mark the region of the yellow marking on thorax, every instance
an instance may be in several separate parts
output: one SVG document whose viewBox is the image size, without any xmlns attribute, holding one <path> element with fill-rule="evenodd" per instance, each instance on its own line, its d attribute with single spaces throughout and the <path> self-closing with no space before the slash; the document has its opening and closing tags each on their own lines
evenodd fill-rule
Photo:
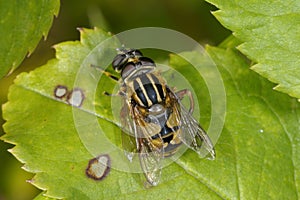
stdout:
<svg viewBox="0 0 300 200">
<path fill-rule="evenodd" d="M 144 105 L 135 92 L 133 85 L 133 81 L 132 80 L 130 81 L 126 81 L 125 83 L 127 90 L 127 98 L 133 98 L 138 104 L 139 105 L 144 106 Z"/>
<path fill-rule="evenodd" d="M 137 78 L 136 80 L 138 83 L 145 97 L 149 107 L 153 104 L 152 103 L 148 96 L 146 91 L 144 87 L 140 78 Z M 140 100 L 138 96 L 137 96 L 135 92 L 136 99 L 137 98 Z M 144 106 L 146 105 L 143 105 L 142 101 L 141 104 L 139 104 Z"/>
<path fill-rule="evenodd" d="M 147 76 L 151 83 L 155 91 L 157 98 L 158 102 L 160 102 L 163 100 L 161 98 L 155 82 L 152 78 L 150 74 L 147 74 Z M 163 83 L 159 82 L 159 83 L 156 84 L 161 84 L 164 89 Z M 160 81 L 159 77 L 156 78 Z M 154 73 L 153 75 L 155 76 Z"/>
</svg>

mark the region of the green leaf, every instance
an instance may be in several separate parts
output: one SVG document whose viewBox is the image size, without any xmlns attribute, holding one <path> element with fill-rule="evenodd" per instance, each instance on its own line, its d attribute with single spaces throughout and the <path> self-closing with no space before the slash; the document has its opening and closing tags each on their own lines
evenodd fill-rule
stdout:
<svg viewBox="0 0 300 200">
<path fill-rule="evenodd" d="M 46 197 L 42 191 L 41 193 L 34 198 L 34 200 L 50 200 L 53 198 Z"/>
<path fill-rule="evenodd" d="M 7 121 L 4 127 L 6 134 L 1 138 L 17 146 L 10 150 L 24 165 L 24 169 L 36 174 L 30 182 L 45 191 L 44 195 L 55 198 L 84 199 L 256 199 L 282 199 L 286 198 L 297 199 L 299 187 L 299 164 L 300 159 L 299 148 L 299 103 L 285 95 L 268 89 L 273 85 L 250 70 L 247 61 L 231 47 L 225 44 L 221 47 L 207 47 L 208 52 L 217 65 L 224 82 L 227 98 L 227 110 L 225 126 L 216 146 L 217 158 L 213 161 L 200 159 L 193 151 L 188 151 L 178 160 L 163 169 L 162 180 L 158 186 L 147 189 L 143 186 L 144 178 L 142 174 L 136 174 L 117 170 L 120 164 L 126 166 L 127 160 L 121 157 L 111 144 L 119 145 L 120 135 L 119 125 L 110 110 L 112 97 L 102 95 L 103 91 L 112 92 L 117 84 L 106 77 L 98 77 L 102 74 L 90 64 L 105 68 L 115 53 L 111 50 L 120 45 L 115 40 L 102 44 L 111 36 L 98 29 L 92 30 L 81 29 L 81 41 L 66 42 L 56 46 L 57 58 L 45 65 L 29 73 L 23 73 L 15 80 L 15 84 L 10 88 L 9 101 L 3 108 L 3 115 Z M 198 77 L 188 63 L 180 57 L 171 55 L 170 65 L 187 77 L 195 91 L 201 105 L 201 122 L 207 127 L 211 109 L 207 108 L 212 100 L 200 75 Z M 111 169 L 104 179 L 97 181 L 87 177 L 85 173 L 89 161 L 95 157 L 102 154 L 110 155 Z M 77 101 L 67 101 L 72 91 L 80 91 L 84 94 L 83 103 L 78 106 Z M 207 64 L 206 60 L 193 52 L 180 54 L 186 58 L 190 58 L 204 65 Z M 66 87 L 69 95 L 61 98 L 55 97 L 62 93 Z M 107 138 L 111 146 L 105 147 Z M 54 92 L 58 85 L 61 90 Z M 237 42 L 229 42 L 226 44 L 234 44 Z M 97 88 L 92 86 L 98 82 Z M 71 107 L 70 102 L 77 105 Z M 36 199 L 45 199 L 40 196 Z"/>
<path fill-rule="evenodd" d="M 237 1 L 231 0 L 227 1 L 217 0 L 206 0 L 216 6 L 221 10 L 213 12 L 217 19 L 227 28 L 233 31 L 233 35 L 243 42 L 238 48 L 240 51 L 256 63 L 250 68 L 277 84 L 275 89 L 288 94 L 293 97 L 300 98 L 300 38 L 300 5 L 299 1 L 290 0 L 284 1 L 277 1 L 269 0 L 265 1 L 251 0 Z"/>
<path fill-rule="evenodd" d="M 42 37 L 42 36 L 46 37 L 49 29 L 50 29 L 53 19 L 53 15 L 57 15 L 59 10 L 60 0 L 40 0 L 28 1 L 16 0 L 10 1 L 0 0 L 0 28 L 1 26 L 0 33 L 1 36 L 0 41 L 0 78 L 12 72 L 17 68 L 28 53 L 32 53 L 35 48 Z"/>
<path fill-rule="evenodd" d="M 235 198 L 244 199 L 283 199 L 287 197 L 293 199 L 297 199 L 299 195 L 299 164 L 300 158 L 298 153 L 299 151 L 299 105 L 297 101 L 277 92 L 270 90 L 273 86 L 272 84 L 259 77 L 247 69 L 247 62 L 237 52 L 227 48 L 223 49 L 209 47 L 208 52 L 219 66 L 226 85 L 227 103 L 227 111 L 225 127 L 217 147 L 217 152 L 219 152 L 219 158 L 224 161 L 218 165 L 218 169 L 213 171 L 216 175 L 218 174 L 223 180 L 214 178 L 217 183 L 223 183 L 224 187 L 219 192 L 225 192 L 225 196 L 231 199 Z"/>
</svg>

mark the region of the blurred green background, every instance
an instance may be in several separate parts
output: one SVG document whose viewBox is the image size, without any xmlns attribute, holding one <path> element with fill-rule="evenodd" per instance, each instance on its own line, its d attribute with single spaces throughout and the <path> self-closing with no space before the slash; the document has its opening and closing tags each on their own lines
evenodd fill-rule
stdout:
<svg viewBox="0 0 300 200">
<path fill-rule="evenodd" d="M 85 27 L 89 28 L 97 26 L 113 33 L 118 33 L 132 28 L 150 26 L 169 28 L 179 31 L 189 36 L 203 44 L 217 45 L 231 33 L 221 26 L 210 13 L 216 8 L 201 0 L 190 0 L 186 1 L 178 0 L 146 0 L 142 1 L 134 0 L 129 1 L 119 0 L 62 0 L 59 15 L 54 21 L 46 40 L 42 39 L 35 51 L 27 58 L 23 62 L 19 69 L 11 75 L 0 80 L 0 104 L 6 103 L 7 99 L 8 88 L 13 83 L 13 79 L 20 73 L 30 71 L 37 67 L 42 65 L 55 56 L 54 49 L 50 47 L 63 41 L 74 40 L 79 40 L 79 32 L 75 29 L 78 27 Z M 21 169 L 22 164 L 6 151 L 14 146 L 0 141 L 0 200 L 12 199 L 13 200 L 24 200 L 34 198 L 40 191 L 27 182 L 33 175 Z M 4 121 L 1 116 L 0 121 L 1 126 L 0 135 L 4 134 L 2 127 Z"/>
</svg>

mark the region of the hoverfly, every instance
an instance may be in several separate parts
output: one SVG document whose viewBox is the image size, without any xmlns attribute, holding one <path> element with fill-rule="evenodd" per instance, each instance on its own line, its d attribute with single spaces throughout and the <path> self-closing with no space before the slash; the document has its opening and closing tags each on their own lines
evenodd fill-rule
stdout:
<svg viewBox="0 0 300 200">
<path fill-rule="evenodd" d="M 154 186 L 159 183 L 161 172 L 161 163 L 164 157 L 168 157 L 174 155 L 178 149 L 183 143 L 203 157 L 208 155 L 211 159 L 215 159 L 215 153 L 213 145 L 209 137 L 192 115 L 194 103 L 192 93 L 187 89 L 175 92 L 167 86 L 166 82 L 156 70 L 156 65 L 152 59 L 143 56 L 140 50 L 132 49 L 118 49 L 119 53 L 115 57 L 112 63 L 114 70 L 121 74 L 121 82 L 119 94 L 124 97 L 124 104 L 121 110 L 121 122 L 125 129 L 133 135 L 136 150 L 139 155 L 140 164 L 148 183 Z M 189 110 L 185 109 L 181 101 L 187 95 L 190 101 L 190 106 Z"/>
</svg>

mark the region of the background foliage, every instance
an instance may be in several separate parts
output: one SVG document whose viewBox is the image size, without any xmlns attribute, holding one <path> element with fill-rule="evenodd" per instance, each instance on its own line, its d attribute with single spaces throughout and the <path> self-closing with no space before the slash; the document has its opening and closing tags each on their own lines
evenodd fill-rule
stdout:
<svg viewBox="0 0 300 200">
<path fill-rule="evenodd" d="M 108 1 L 110 0 L 89 0 L 85 1 L 77 0 L 63 0 L 61 4 L 58 16 L 53 18 L 55 19 L 48 35 L 44 32 L 47 37 L 46 41 L 42 39 L 35 50 L 24 60 L 19 68 L 14 73 L 7 77 L 0 79 L 0 104 L 6 103 L 7 99 L 8 88 L 11 84 L 16 75 L 23 71 L 29 71 L 45 63 L 49 59 L 54 57 L 54 51 L 51 46 L 60 42 L 79 39 L 79 33 L 76 28 L 81 27 L 91 27 L 98 26 L 115 33 L 132 28 L 143 26 L 158 26 L 175 29 L 184 33 L 203 43 L 217 44 L 229 35 L 230 32 L 223 28 L 209 12 L 216 8 L 203 1 L 194 0 L 190 1 L 164 1 L 152 0 L 128 2 L 120 0 Z M 32 174 L 30 174 L 21 169 L 21 164 L 6 150 L 14 146 L 0 141 L 0 198 L 9 199 L 30 199 L 36 196 L 40 192 L 35 187 L 25 181 L 32 178 Z M 0 1 L 0 5 L 4 5 L 5 1 Z M 6 9 L 0 13 L 6 15 Z M 1 125 L 5 122 L 0 118 Z M 1 127 L 1 135 L 3 134 L 2 125 Z"/>
<path fill-rule="evenodd" d="M 185 166 L 186 172 L 176 165 L 172 165 L 166 170 L 165 181 L 172 181 L 175 189 L 184 183 L 182 190 L 197 198 L 199 194 L 215 199 L 282 199 L 286 197 L 297 200 L 299 189 L 299 130 L 299 104 L 289 96 L 273 91 L 274 84 L 250 70 L 250 67 L 261 75 L 278 84 L 277 89 L 292 96 L 299 98 L 299 80 L 298 76 L 299 52 L 299 28 L 298 24 L 299 20 L 300 6 L 296 1 L 228 1 L 208 0 L 222 10 L 213 13 L 225 27 L 229 28 L 238 39 L 230 37 L 217 47 L 208 46 L 207 51 L 216 63 L 223 77 L 227 95 L 227 116 L 223 133 L 216 147 L 218 154 L 217 160 L 213 162 L 188 162 L 195 155 L 188 153 L 179 160 L 178 164 Z M 77 27 L 90 27 L 97 26 L 114 33 L 141 26 L 156 26 L 174 29 L 184 33 L 205 44 L 217 45 L 230 34 L 210 14 L 214 7 L 204 2 L 194 0 L 186 2 L 178 1 L 160 1 L 126 2 L 118 0 L 110 1 L 106 0 L 98 1 L 88 0 L 84 4 L 80 1 L 61 1 L 61 10 L 51 29 L 47 41 L 41 41 L 35 52 L 28 58 L 14 74 L 1 80 L 1 103 L 6 101 L 7 92 L 13 78 L 22 71 L 28 71 L 44 63 L 55 54 L 49 47 L 62 41 L 75 40 L 79 38 Z M 10 134 L 2 137 L 11 143 L 21 143 L 13 151 L 19 160 L 40 160 L 36 164 L 32 161 L 24 168 L 33 172 L 42 168 L 44 173 L 39 173 L 34 183 L 49 188 L 49 194 L 56 196 L 65 196 L 72 198 L 74 194 L 92 198 L 94 194 L 89 192 L 90 188 L 78 191 L 73 188 L 63 187 L 67 191 L 56 189 L 61 183 L 58 177 L 58 184 L 48 183 L 47 176 L 56 177 L 59 170 L 50 171 L 51 166 L 43 162 L 43 153 L 34 149 L 41 148 L 37 143 L 43 140 L 47 141 L 47 136 L 40 138 L 23 136 L 19 130 L 51 125 L 52 115 L 43 114 L 44 112 L 34 113 L 34 107 L 42 103 L 37 95 L 35 104 L 30 103 L 32 96 L 17 86 L 39 87 L 39 83 L 30 82 L 41 76 L 42 81 L 48 74 L 47 65 L 32 74 L 19 76 L 10 93 L 10 103 L 5 106 L 5 118 L 10 120 L 6 127 Z M 33 176 L 18 169 L 21 165 L 4 150 L 13 146 L 1 142 L 1 164 L 0 172 L 2 177 L 0 184 L 0 198 L 19 199 L 33 198 L 39 191 L 23 181 Z M 106 183 L 111 189 L 115 185 L 113 177 L 121 177 L 125 188 L 116 188 L 100 195 L 115 197 L 119 190 L 128 196 L 117 196 L 130 199 L 145 196 L 158 196 L 169 188 L 162 184 L 146 193 L 131 181 L 131 177 L 114 171 Z M 77 42 L 56 46 L 59 52 L 68 55 L 73 53 L 63 50 L 73 50 L 77 44 L 78 50 L 83 46 Z M 62 121 L 71 118 L 61 105 L 49 104 L 46 108 L 52 110 L 56 108 L 58 112 L 62 111 Z M 170 63 L 179 69 L 186 68 L 187 64 L 175 56 L 170 56 Z M 79 170 L 68 159 L 67 151 L 61 155 L 61 161 L 65 161 L 64 169 Z M 176 190 L 168 194 L 167 198 L 186 197 L 185 193 Z M 156 60 L 168 59 L 167 55 L 155 54 L 151 56 Z M 16 114 L 26 112 L 33 120 L 27 120 Z M 32 142 L 32 148 L 23 148 L 21 141 Z M 29 104 L 23 103 L 19 104 L 20 95 L 28 99 Z M 66 134 L 63 141 L 68 141 L 70 134 Z M 29 46 L 29 50 L 33 49 L 34 43 L 23 46 Z M 78 145 L 79 155 L 85 155 Z M 237 49 L 246 55 L 251 61 L 241 54 Z M 45 116 L 49 121 L 44 125 Z M 1 15 L 5 16 L 6 12 L 2 10 Z M 52 166 L 56 165 L 54 156 Z M 127 189 L 128 182 L 133 185 Z M 65 132 L 72 131 L 70 126 Z M 72 152 L 72 145 L 67 149 Z M 41 195 L 36 199 L 44 199 Z M 46 84 L 43 89 L 51 86 Z M 46 165 L 34 166 L 39 163 Z M 33 11 L 32 16 L 38 16 Z M 48 64 L 55 65 L 55 61 Z M 40 129 L 33 129 L 32 133 Z M 49 140 L 54 139 L 51 134 Z M 50 9 L 53 14 L 57 12 Z M 45 30 L 41 34 L 46 35 Z"/>
<path fill-rule="evenodd" d="M 52 1 L 46 0 L 36 0 L 28 2 L 18 0 L 8 3 L 4 1 L 0 1 L 1 8 L 0 6 L 1 19 L 0 26 L 1 26 L 0 33 L 1 36 L 0 41 L 1 46 L 0 49 L 0 78 L 10 73 L 18 67 L 26 55 L 32 53 L 39 41 L 42 36 L 46 37 L 49 29 L 53 21 L 53 15 L 58 15 L 59 5 L 59 1 L 57 0 Z"/>
</svg>

